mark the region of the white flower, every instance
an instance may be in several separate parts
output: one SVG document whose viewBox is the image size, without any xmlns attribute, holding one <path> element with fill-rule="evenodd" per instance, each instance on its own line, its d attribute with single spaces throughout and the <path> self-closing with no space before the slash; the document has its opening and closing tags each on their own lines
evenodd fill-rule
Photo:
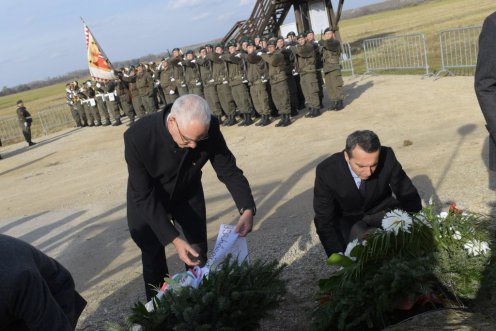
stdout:
<svg viewBox="0 0 496 331">
<path fill-rule="evenodd" d="M 432 228 L 432 225 L 424 211 L 420 211 L 416 216 L 415 220 L 416 220 L 424 225 L 430 227 L 428 228 Z"/>
<path fill-rule="evenodd" d="M 458 230 L 456 231 L 455 232 L 452 237 L 457 240 L 460 240 L 462 238 L 461 234 Z"/>
<path fill-rule="evenodd" d="M 439 216 L 441 219 L 445 219 L 448 215 L 448 212 L 444 212 L 446 211 L 442 212 L 439 214 Z"/>
<path fill-rule="evenodd" d="M 404 211 L 397 209 L 389 212 L 385 215 L 382 221 L 382 225 L 383 229 L 389 232 L 394 232 L 396 236 L 400 230 L 404 232 L 410 233 L 410 228 L 412 224 L 412 220 L 409 214 Z"/>
<path fill-rule="evenodd" d="M 484 241 L 473 240 L 464 244 L 464 247 L 467 251 L 469 255 L 477 256 L 481 254 L 486 254 L 491 251 L 490 250 L 488 243 Z"/>
<path fill-rule="evenodd" d="M 358 239 L 356 239 L 351 242 L 349 242 L 344 253 L 345 256 L 350 258 L 351 260 L 355 261 L 356 259 L 356 257 L 352 257 L 350 256 L 351 252 L 359 243 Z"/>
</svg>

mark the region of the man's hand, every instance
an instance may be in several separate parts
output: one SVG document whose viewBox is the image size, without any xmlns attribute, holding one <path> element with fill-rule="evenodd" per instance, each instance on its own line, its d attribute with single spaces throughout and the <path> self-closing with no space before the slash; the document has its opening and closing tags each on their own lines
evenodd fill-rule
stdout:
<svg viewBox="0 0 496 331">
<path fill-rule="evenodd" d="M 252 230 L 253 224 L 253 214 L 252 210 L 248 209 L 244 211 L 244 212 L 240 217 L 240 218 L 236 226 L 235 230 L 239 235 L 240 237 L 244 237 L 249 234 Z"/>
<path fill-rule="evenodd" d="M 199 258 L 199 254 L 184 240 L 179 237 L 176 237 L 172 242 L 177 252 L 179 257 L 186 265 L 191 266 L 196 266 L 200 265 L 201 262 Z"/>
</svg>

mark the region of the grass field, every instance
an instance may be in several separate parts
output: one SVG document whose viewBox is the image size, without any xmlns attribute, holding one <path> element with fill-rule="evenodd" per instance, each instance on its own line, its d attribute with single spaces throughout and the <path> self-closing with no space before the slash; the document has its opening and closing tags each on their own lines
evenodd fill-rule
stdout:
<svg viewBox="0 0 496 331">
<path fill-rule="evenodd" d="M 361 48 L 361 41 L 365 39 L 380 36 L 423 32 L 426 37 L 429 61 L 431 72 L 437 72 L 440 68 L 439 32 L 445 29 L 481 25 L 485 17 L 496 10 L 496 2 L 492 0 L 432 0 L 424 4 L 341 21 L 340 32 L 343 40 Z M 36 116 L 37 111 L 51 107 L 65 102 L 64 87 L 63 83 L 0 98 L 0 119 L 15 116 L 15 102 L 19 99 L 24 100 L 28 109 Z M 353 54 L 354 58 L 355 72 L 359 74 L 365 71 L 363 51 L 355 46 Z"/>
</svg>

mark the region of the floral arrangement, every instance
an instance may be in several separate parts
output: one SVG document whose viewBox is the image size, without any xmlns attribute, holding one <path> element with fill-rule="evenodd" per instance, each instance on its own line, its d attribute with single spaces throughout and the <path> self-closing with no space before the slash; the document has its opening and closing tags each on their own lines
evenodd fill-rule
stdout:
<svg viewBox="0 0 496 331">
<path fill-rule="evenodd" d="M 167 279 L 168 288 L 152 301 L 153 309 L 149 309 L 141 302 L 136 303 L 125 325 L 114 324 L 109 326 L 109 330 L 121 331 L 128 330 L 158 331 L 169 330 L 252 330 L 257 328 L 261 319 L 268 316 L 270 311 L 277 308 L 286 291 L 286 282 L 279 277 L 285 265 L 279 265 L 277 261 L 268 263 L 257 260 L 250 264 L 246 261 L 239 263 L 229 255 L 216 269 L 210 271 L 199 283 L 195 280 L 186 286 L 176 286 L 178 279 Z M 181 278 L 179 282 L 184 283 L 186 279 L 198 279 L 198 270 L 191 270 L 192 274 Z"/>
<path fill-rule="evenodd" d="M 418 213 L 412 215 L 400 210 L 394 210 L 387 213 L 382 221 L 382 229 L 369 233 L 364 238 L 350 242 L 344 253 L 332 254 L 328 260 L 328 264 L 339 267 L 330 277 L 319 282 L 319 303 L 313 313 L 315 330 L 349 330 L 357 328 L 384 328 L 414 314 L 437 307 L 462 307 L 474 299 L 481 285 L 481 279 L 491 261 L 491 232 L 489 218 L 471 213 L 465 213 L 452 204 L 447 212 L 435 214 L 432 206 L 428 206 Z"/>
</svg>

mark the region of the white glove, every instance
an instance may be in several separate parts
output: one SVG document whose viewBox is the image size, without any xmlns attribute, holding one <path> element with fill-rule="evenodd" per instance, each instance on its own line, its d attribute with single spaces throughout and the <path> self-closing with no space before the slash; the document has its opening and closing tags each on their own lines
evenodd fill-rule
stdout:
<svg viewBox="0 0 496 331">
<path fill-rule="evenodd" d="M 174 82 L 175 80 L 172 76 L 170 79 L 171 82 Z"/>
<path fill-rule="evenodd" d="M 175 94 L 175 91 L 174 90 L 170 90 L 169 94 L 171 95 Z"/>
<path fill-rule="evenodd" d="M 241 57 L 241 53 L 238 53 L 234 56 L 240 58 Z"/>
<path fill-rule="evenodd" d="M 194 59 L 189 62 L 193 63 L 196 63 L 196 59 Z"/>
<path fill-rule="evenodd" d="M 183 66 L 183 64 L 181 61 L 179 62 L 178 63 L 179 66 Z"/>
<path fill-rule="evenodd" d="M 289 49 L 292 47 L 289 45 L 284 48 Z"/>
<path fill-rule="evenodd" d="M 28 125 L 28 123 L 26 122 L 24 122 L 24 126 L 27 127 Z"/>
<path fill-rule="evenodd" d="M 259 51 L 259 52 L 256 53 L 256 55 L 261 56 L 263 53 Z"/>
</svg>

